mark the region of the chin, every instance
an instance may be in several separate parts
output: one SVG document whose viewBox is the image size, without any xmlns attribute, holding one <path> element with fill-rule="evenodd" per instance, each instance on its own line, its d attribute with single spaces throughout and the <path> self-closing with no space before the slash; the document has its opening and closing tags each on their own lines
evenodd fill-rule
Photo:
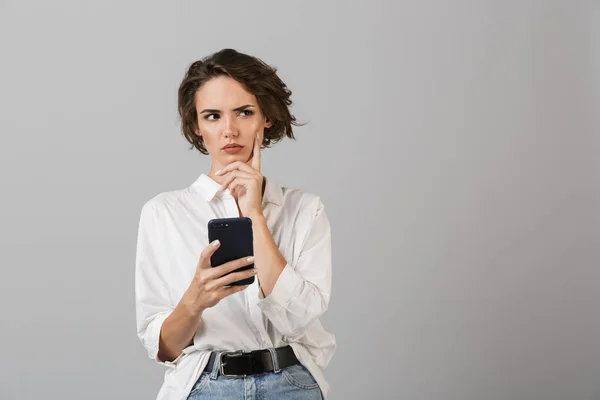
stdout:
<svg viewBox="0 0 600 400">
<path fill-rule="evenodd" d="M 246 159 L 247 157 L 247 155 L 243 154 L 239 153 L 241 154 L 225 154 L 225 158 L 229 160 L 234 159 Z"/>
<path fill-rule="evenodd" d="M 223 159 L 228 163 L 230 163 L 236 161 L 245 161 L 249 160 L 250 156 L 250 155 L 243 153 L 240 153 L 236 154 L 224 154 L 224 155 Z"/>
</svg>

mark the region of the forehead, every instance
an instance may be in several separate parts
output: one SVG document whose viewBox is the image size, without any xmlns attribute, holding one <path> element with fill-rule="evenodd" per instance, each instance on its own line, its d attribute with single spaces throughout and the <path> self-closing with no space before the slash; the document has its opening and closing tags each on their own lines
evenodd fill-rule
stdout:
<svg viewBox="0 0 600 400">
<path fill-rule="evenodd" d="M 198 109 L 210 108 L 215 109 L 231 109 L 244 104 L 251 104 L 256 105 L 256 100 L 254 95 L 246 90 L 241 84 L 232 78 L 225 76 L 220 76 L 208 80 L 199 88 L 195 95 L 196 107 Z"/>
</svg>

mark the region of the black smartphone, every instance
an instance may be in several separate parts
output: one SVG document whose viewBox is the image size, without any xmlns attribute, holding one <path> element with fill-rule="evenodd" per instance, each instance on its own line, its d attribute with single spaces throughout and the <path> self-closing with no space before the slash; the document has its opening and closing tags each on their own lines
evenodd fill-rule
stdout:
<svg viewBox="0 0 600 400">
<path fill-rule="evenodd" d="M 234 260 L 245 257 L 253 256 L 253 243 L 252 220 L 246 217 L 236 217 L 232 218 L 225 218 L 211 219 L 208 223 L 208 238 L 210 244 L 215 240 L 220 240 L 220 246 L 211 257 L 211 265 L 215 267 Z M 254 282 L 255 276 L 250 277 L 233 283 L 230 285 L 248 285 Z M 241 271 L 254 268 L 254 264 L 252 264 L 240 268 L 232 272 Z"/>
</svg>

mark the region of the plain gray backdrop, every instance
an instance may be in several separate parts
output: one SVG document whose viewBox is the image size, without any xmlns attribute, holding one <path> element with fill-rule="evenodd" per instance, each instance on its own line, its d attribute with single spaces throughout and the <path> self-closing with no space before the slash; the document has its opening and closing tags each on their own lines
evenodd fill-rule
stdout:
<svg viewBox="0 0 600 400">
<path fill-rule="evenodd" d="M 338 349 L 325 375 L 332 385 L 331 399 L 558 400 L 600 399 L 600 136 L 600 5 L 594 1 L 365 1 L 361 2 L 217 1 L 211 2 L 85 1 L 0 1 L 0 136 L 1 140 L 0 399 L 154 399 L 165 370 L 148 358 L 135 333 L 134 262 L 138 219 L 142 204 L 159 192 L 186 187 L 209 168 L 209 158 L 191 150 L 180 133 L 176 110 L 177 86 L 190 63 L 226 46 L 257 56 L 276 67 L 293 92 L 293 114 L 307 126 L 296 129 L 297 141 L 287 140 L 263 152 L 263 174 L 283 185 L 321 194 L 332 226 L 334 264 L 333 299 L 322 323 L 337 336 Z"/>
</svg>

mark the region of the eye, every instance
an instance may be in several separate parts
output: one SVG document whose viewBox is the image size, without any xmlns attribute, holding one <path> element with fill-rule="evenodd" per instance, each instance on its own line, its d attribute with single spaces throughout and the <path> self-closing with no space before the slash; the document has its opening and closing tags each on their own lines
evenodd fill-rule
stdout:
<svg viewBox="0 0 600 400">
<path fill-rule="evenodd" d="M 208 114 L 204 116 L 204 119 L 209 120 L 213 120 L 218 119 L 219 116 L 220 115 L 212 113 L 214 114 Z M 211 116 L 215 116 L 215 118 L 211 118 Z"/>
<path fill-rule="evenodd" d="M 248 116 L 253 115 L 253 111 L 247 109 L 245 110 L 241 110 L 240 113 L 247 113 L 244 115 Z"/>
</svg>

